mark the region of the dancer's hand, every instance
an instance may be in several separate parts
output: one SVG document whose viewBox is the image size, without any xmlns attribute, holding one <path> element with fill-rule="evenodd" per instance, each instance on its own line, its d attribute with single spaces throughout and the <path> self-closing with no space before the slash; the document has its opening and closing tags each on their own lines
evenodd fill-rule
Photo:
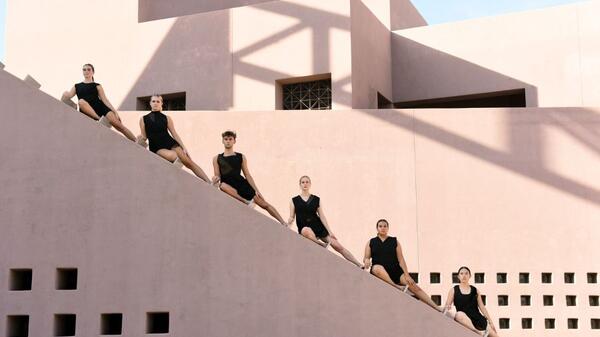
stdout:
<svg viewBox="0 0 600 337">
<path fill-rule="evenodd" d="M 215 186 L 219 184 L 220 182 L 220 177 L 218 176 L 213 176 L 212 179 L 213 186 L 214 184 Z"/>
<path fill-rule="evenodd" d="M 371 261 L 369 260 L 365 261 L 364 262 L 364 269 L 367 270 L 371 267 Z"/>
</svg>

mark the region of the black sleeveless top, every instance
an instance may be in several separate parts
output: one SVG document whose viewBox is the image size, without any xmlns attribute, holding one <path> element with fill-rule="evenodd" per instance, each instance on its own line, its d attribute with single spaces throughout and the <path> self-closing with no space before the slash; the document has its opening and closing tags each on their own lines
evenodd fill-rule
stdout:
<svg viewBox="0 0 600 337">
<path fill-rule="evenodd" d="M 480 312 L 478 306 L 478 292 L 475 286 L 470 286 L 470 293 L 466 295 L 462 294 L 459 285 L 454 285 L 454 304 L 457 310 L 465 313 L 471 320 L 474 326 L 479 330 L 485 330 L 487 325 L 487 321 L 484 316 Z"/>
<path fill-rule="evenodd" d="M 217 161 L 222 180 L 225 179 L 237 177 L 241 177 L 241 173 L 243 158 L 243 154 L 235 152 L 235 155 L 226 156 L 222 153 L 218 155 Z"/>
<path fill-rule="evenodd" d="M 397 245 L 397 238 L 389 236 L 382 242 L 380 238 L 377 236 L 370 240 L 369 245 L 371 250 L 372 264 L 375 265 L 381 265 L 385 268 L 399 268 L 399 263 L 396 251 Z"/>
<path fill-rule="evenodd" d="M 161 149 L 171 149 L 175 146 L 179 145 L 177 141 L 172 138 L 168 131 L 168 120 L 166 115 L 159 111 L 152 111 L 143 117 L 144 124 L 146 135 L 149 141 L 149 147 L 152 152 L 156 152 Z"/>
<path fill-rule="evenodd" d="M 292 199 L 294 205 L 296 216 L 296 221 L 299 228 L 304 227 L 310 227 L 314 224 L 321 223 L 320 219 L 317 213 L 317 211 L 320 206 L 320 198 L 315 195 L 310 195 L 306 202 L 302 198 L 300 194 Z"/>
<path fill-rule="evenodd" d="M 95 82 L 87 83 L 82 82 L 75 85 L 76 93 L 78 99 L 83 99 L 90 104 L 94 102 L 100 102 L 98 90 L 97 88 L 100 84 Z"/>
</svg>

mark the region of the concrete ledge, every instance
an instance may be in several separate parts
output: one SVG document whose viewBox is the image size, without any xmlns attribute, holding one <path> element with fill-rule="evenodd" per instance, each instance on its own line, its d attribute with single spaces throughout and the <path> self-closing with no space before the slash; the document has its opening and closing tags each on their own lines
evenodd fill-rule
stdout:
<svg viewBox="0 0 600 337">
<path fill-rule="evenodd" d="M 41 84 L 34 79 L 31 75 L 27 75 L 24 79 L 23 81 L 32 88 L 39 89 L 41 88 Z"/>
<path fill-rule="evenodd" d="M 0 63 L 0 70 L 2 70 L 6 67 L 5 66 L 1 61 Z"/>
</svg>

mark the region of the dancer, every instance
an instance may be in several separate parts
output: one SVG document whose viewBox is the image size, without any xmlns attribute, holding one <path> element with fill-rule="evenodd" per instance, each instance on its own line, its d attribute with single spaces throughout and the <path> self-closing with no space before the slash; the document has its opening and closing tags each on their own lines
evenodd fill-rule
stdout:
<svg viewBox="0 0 600 337">
<path fill-rule="evenodd" d="M 333 233 L 324 214 L 323 207 L 318 196 L 310 193 L 311 179 L 307 176 L 302 176 L 299 181 L 301 190 L 301 194 L 293 198 L 290 204 L 290 216 L 287 223 L 291 225 L 295 217 L 299 234 L 324 247 L 330 245 L 346 259 L 362 269 L 363 265 L 345 248 L 341 244 Z"/>
<path fill-rule="evenodd" d="M 222 133 L 222 142 L 224 146 L 224 152 L 218 155 L 213 158 L 213 165 L 214 171 L 213 184 L 218 185 L 222 191 L 228 194 L 238 200 L 252 206 L 256 204 L 267 211 L 270 215 L 287 228 L 288 225 L 282 218 L 278 211 L 263 198 L 256 185 L 249 171 L 247 163 L 247 158 L 241 153 L 234 152 L 233 147 L 236 142 L 237 136 L 235 132 L 229 130 Z M 241 174 L 243 171 L 244 177 Z"/>
<path fill-rule="evenodd" d="M 94 81 L 94 67 L 90 64 L 85 64 L 82 69 L 84 78 L 83 82 L 76 84 L 68 91 L 64 92 L 61 100 L 68 103 L 76 94 L 78 98 L 79 110 L 83 113 L 92 118 L 98 120 L 104 116 L 110 123 L 116 129 L 129 139 L 136 142 L 136 138 L 132 132 L 123 125 L 116 110 L 108 100 L 102 86 Z"/>
<path fill-rule="evenodd" d="M 147 138 L 149 141 L 149 149 L 163 158 L 169 161 L 173 162 L 179 158 L 182 164 L 189 168 L 198 177 L 210 184 L 210 180 L 203 170 L 192 160 L 175 129 L 172 119 L 168 116 L 162 113 L 163 100 L 162 96 L 154 94 L 150 99 L 151 112 L 141 118 L 139 122 L 141 134 L 138 138 L 138 143 L 145 143 Z"/>
<path fill-rule="evenodd" d="M 377 230 L 377 236 L 371 239 L 367 244 L 365 249 L 364 260 L 365 268 L 368 268 L 372 265 L 370 273 L 399 289 L 404 290 L 401 285 L 406 285 L 411 292 L 419 299 L 438 311 L 442 311 L 431 299 L 415 282 L 409 274 L 405 260 L 403 256 L 402 249 L 396 237 L 388 236 L 389 225 L 388 221 L 384 219 L 379 219 L 376 224 Z"/>
<path fill-rule="evenodd" d="M 458 273 L 459 285 L 455 285 L 449 292 L 445 306 L 445 310 L 449 311 L 454 303 L 457 311 L 453 319 L 469 329 L 486 337 L 499 337 L 492 320 L 484 304 L 480 293 L 477 288 L 469 284 L 471 276 L 471 270 L 464 266 L 459 268 Z"/>
</svg>

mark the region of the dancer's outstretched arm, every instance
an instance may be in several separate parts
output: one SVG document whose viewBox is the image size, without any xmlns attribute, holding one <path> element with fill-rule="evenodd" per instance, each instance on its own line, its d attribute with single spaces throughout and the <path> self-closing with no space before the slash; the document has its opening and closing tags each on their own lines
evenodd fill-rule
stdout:
<svg viewBox="0 0 600 337">
<path fill-rule="evenodd" d="M 258 187 L 257 187 L 253 178 L 249 171 L 247 161 L 247 159 L 245 155 L 243 155 L 242 159 L 242 171 L 245 177 L 248 182 L 253 188 L 255 190 L 256 194 L 262 197 L 262 195 L 259 191 Z"/>
<path fill-rule="evenodd" d="M 293 201 L 290 201 L 290 215 L 288 221 L 288 225 L 291 226 L 295 218 L 295 207 Z"/>
</svg>

